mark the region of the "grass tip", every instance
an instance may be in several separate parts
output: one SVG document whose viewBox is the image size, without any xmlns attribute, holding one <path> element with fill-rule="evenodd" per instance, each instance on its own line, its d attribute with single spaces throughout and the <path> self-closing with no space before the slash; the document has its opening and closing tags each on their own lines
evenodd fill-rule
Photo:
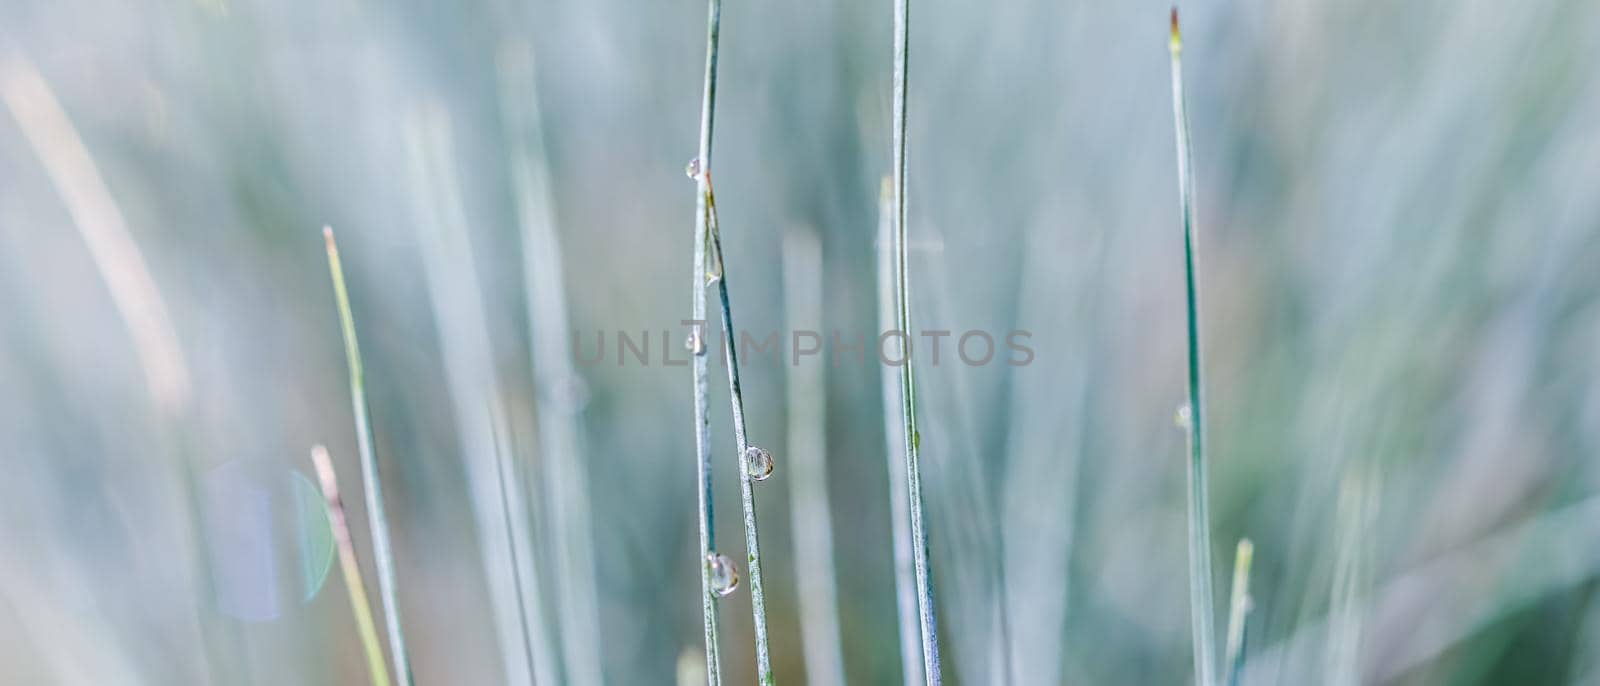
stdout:
<svg viewBox="0 0 1600 686">
<path fill-rule="evenodd" d="M 329 453 L 325 446 L 321 444 L 315 444 L 311 450 L 311 457 L 321 486 L 325 494 L 337 495 L 337 484 Z M 331 239 L 331 232 L 327 234 Z"/>
<path fill-rule="evenodd" d="M 336 259 L 338 252 L 334 233 L 330 225 L 324 225 L 322 232 L 327 252 Z"/>
<path fill-rule="evenodd" d="M 1178 9 L 1175 4 L 1171 9 L 1170 16 L 1170 48 L 1175 53 L 1181 51 L 1181 35 Z"/>
</svg>

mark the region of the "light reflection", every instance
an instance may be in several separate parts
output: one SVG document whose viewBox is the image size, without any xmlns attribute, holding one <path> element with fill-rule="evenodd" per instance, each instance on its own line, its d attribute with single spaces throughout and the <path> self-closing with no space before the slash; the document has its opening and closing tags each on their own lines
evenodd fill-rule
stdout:
<svg viewBox="0 0 1600 686">
<path fill-rule="evenodd" d="M 248 622 L 271 622 L 314 598 L 325 584 L 335 552 L 327 512 L 319 492 L 305 474 L 274 464 L 233 460 L 211 469 L 202 479 L 202 514 L 217 609 L 229 617 Z"/>
</svg>

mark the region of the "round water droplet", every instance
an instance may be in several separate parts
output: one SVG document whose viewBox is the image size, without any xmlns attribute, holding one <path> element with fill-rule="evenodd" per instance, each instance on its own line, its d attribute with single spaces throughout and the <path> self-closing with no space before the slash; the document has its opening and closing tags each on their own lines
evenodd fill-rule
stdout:
<svg viewBox="0 0 1600 686">
<path fill-rule="evenodd" d="M 737 589 L 740 579 L 739 571 L 733 561 L 725 556 L 714 552 L 707 555 L 706 561 L 711 590 L 720 596 L 727 596 L 731 594 Z"/>
<path fill-rule="evenodd" d="M 699 335 L 697 331 L 692 331 L 688 336 L 685 343 L 686 349 L 696 356 L 703 355 L 706 351 L 706 347 L 703 338 Z"/>
<path fill-rule="evenodd" d="M 775 465 L 773 457 L 766 449 L 755 446 L 749 446 L 745 452 L 746 468 L 751 479 L 759 481 L 767 479 L 772 474 Z"/>
<path fill-rule="evenodd" d="M 1174 420 L 1177 427 L 1184 429 L 1188 429 L 1192 420 L 1192 410 L 1188 403 L 1179 406 L 1175 414 Z"/>
<path fill-rule="evenodd" d="M 685 173 L 688 178 L 693 179 L 698 179 L 701 167 L 700 158 L 697 156 L 689 161 L 685 168 Z"/>
</svg>

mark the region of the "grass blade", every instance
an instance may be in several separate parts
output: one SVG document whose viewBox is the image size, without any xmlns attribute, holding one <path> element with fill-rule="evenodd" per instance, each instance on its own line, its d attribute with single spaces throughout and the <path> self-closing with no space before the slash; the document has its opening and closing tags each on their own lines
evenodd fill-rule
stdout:
<svg viewBox="0 0 1600 686">
<path fill-rule="evenodd" d="M 1335 686 L 1351 686 L 1363 682 L 1362 648 L 1367 616 L 1361 601 L 1370 593 L 1367 587 L 1368 548 L 1371 544 L 1370 528 L 1375 508 L 1375 490 L 1363 472 L 1357 469 L 1345 473 L 1339 484 L 1334 525 L 1334 566 L 1329 595 L 1330 634 L 1326 642 L 1325 667 L 1326 683 Z"/>
<path fill-rule="evenodd" d="M 406 128 L 417 237 L 438 343 L 443 359 L 447 391 L 458 433 L 496 632 L 506 683 L 518 686 L 534 683 L 550 665 L 539 661 L 545 650 L 538 636 L 544 617 L 531 614 L 538 602 L 517 603 L 516 598 L 537 599 L 543 593 L 532 570 L 537 565 L 539 549 L 533 542 L 529 498 L 524 492 L 520 470 L 501 470 L 497 462 L 496 424 L 506 416 L 493 347 L 472 248 L 466 205 L 461 193 L 449 113 L 440 102 L 427 99 L 410 112 Z"/>
<path fill-rule="evenodd" d="M 358 633 L 368 665 L 369 674 L 373 686 L 389 686 L 390 680 L 353 544 L 335 474 L 328 452 L 324 446 L 318 444 L 312 448 L 311 455 L 328 511 L 330 525 L 335 539 L 339 559 Z"/>
<path fill-rule="evenodd" d="M 1188 410 L 1185 420 L 1190 458 L 1188 464 L 1189 540 L 1191 607 L 1195 678 L 1198 685 L 1209 686 L 1215 682 L 1215 647 L 1211 552 L 1206 469 L 1204 454 L 1204 407 L 1202 390 L 1197 251 L 1197 233 L 1194 221 L 1194 186 L 1191 148 L 1183 91 L 1181 60 L 1181 38 L 1176 7 L 1171 12 L 1170 41 L 1172 88 L 1179 184 L 1184 241 L 1188 358 Z"/>
<path fill-rule="evenodd" d="M 150 396 L 167 430 L 179 444 L 172 453 L 182 493 L 182 513 L 193 555 L 188 565 L 194 586 L 205 594 L 194 609 L 196 634 L 202 649 L 202 670 L 209 681 L 248 678 L 233 669 L 241 650 L 237 631 L 208 612 L 217 597 L 210 543 L 206 538 L 198 484 L 200 463 L 195 459 L 196 425 L 192 414 L 193 386 L 188 363 L 165 301 L 146 260 L 91 153 L 45 77 L 30 60 L 18 53 L 0 60 L 0 98 L 44 168 L 80 236 L 132 341 Z"/>
<path fill-rule="evenodd" d="M 788 451 L 792 467 L 790 481 L 797 582 L 799 595 L 802 642 L 806 673 L 809 684 L 842 686 L 845 682 L 841 645 L 833 548 L 832 519 L 827 482 L 826 409 L 826 388 L 825 369 L 820 363 L 800 364 L 797 359 L 788 373 Z M 785 310 L 791 332 L 823 330 L 823 250 L 815 232 L 799 228 L 786 236 L 783 254 Z"/>
<path fill-rule="evenodd" d="M 913 547 L 911 542 L 906 464 L 901 455 L 903 447 L 903 427 L 897 414 L 901 403 L 897 376 L 887 364 L 880 367 L 888 478 L 890 489 L 891 528 L 903 680 L 908 686 L 924 682 L 917 603 L 917 589 Z M 898 315 L 896 307 L 894 266 L 897 260 L 896 249 L 892 177 L 884 177 L 881 185 L 878 248 L 879 328 L 883 331 L 895 330 Z"/>
<path fill-rule="evenodd" d="M 0 63 L 0 98 L 15 118 L 26 140 L 39 158 L 80 235 L 133 342 L 152 399 L 163 413 L 176 416 L 186 412 L 192 395 L 192 384 L 187 363 L 166 305 L 144 257 L 91 154 L 48 82 L 33 64 L 20 56 L 9 56 Z"/>
<path fill-rule="evenodd" d="M 522 633 L 525 637 L 523 657 L 530 666 L 536 684 L 559 683 L 559 671 L 555 658 L 551 640 L 541 619 L 545 616 L 545 605 L 538 574 L 539 566 L 532 560 L 524 560 L 519 557 L 518 537 L 532 535 L 523 530 L 523 524 L 512 519 L 513 503 L 520 490 L 517 486 L 521 484 L 515 464 L 515 456 L 505 419 L 496 404 L 490 402 L 487 411 L 491 419 L 495 452 L 495 467 L 497 476 L 500 508 L 506 517 L 504 528 L 510 567 L 514 575 L 526 574 L 529 582 L 514 584 L 516 607 Z"/>
<path fill-rule="evenodd" d="M 341 261 L 332 229 L 324 226 L 324 235 L 330 272 L 334 287 L 345 347 L 366 504 L 368 511 L 380 596 L 390 648 L 396 667 L 396 679 L 400 686 L 408 686 L 411 682 L 410 670 L 397 599 L 397 582 L 387 519 L 382 497 L 381 483 L 375 456 L 364 385 L 364 370 Z"/>
<path fill-rule="evenodd" d="M 938 685 L 942 682 L 927 534 L 924 521 L 919 458 L 920 435 L 916 427 L 916 402 L 913 366 L 907 354 L 900 372 L 903 434 L 902 438 L 906 467 L 909 518 L 919 609 L 919 624 L 926 683 Z M 896 0 L 894 14 L 893 133 L 892 149 L 893 161 L 892 185 L 896 242 L 897 329 L 902 332 L 908 353 L 911 332 L 907 256 L 906 208 L 907 110 L 909 47 L 909 0 Z"/>
<path fill-rule="evenodd" d="M 716 613 L 716 597 L 711 578 L 711 558 L 716 553 L 709 430 L 708 367 L 705 339 L 707 329 L 706 300 L 709 179 L 708 173 L 711 165 L 720 24 L 721 0 L 708 0 L 707 42 L 698 156 L 691 164 L 697 180 L 695 233 L 693 238 L 692 313 L 693 330 L 691 334 L 694 417 L 698 490 L 698 513 L 703 619 L 707 681 L 710 686 L 720 686 L 722 679 L 720 660 L 718 619 Z"/>
<path fill-rule="evenodd" d="M 572 364 L 571 337 L 554 205 L 534 77 L 533 50 L 521 43 L 508 52 L 503 70 L 506 118 L 513 149 L 510 161 L 521 237 L 533 380 L 537 391 L 536 411 L 542 459 L 546 468 L 545 495 L 550 505 L 552 546 L 557 555 L 555 579 L 562 591 L 556 595 L 568 683 L 574 686 L 600 686 L 603 682 L 596 565 L 592 542 L 595 536 L 591 514 L 587 447 L 582 422 L 582 379 Z"/>
<path fill-rule="evenodd" d="M 1226 682 L 1231 686 L 1237 686 L 1241 681 L 1244 664 L 1244 653 L 1247 636 L 1247 622 L 1253 603 L 1249 590 L 1250 570 L 1253 558 L 1253 543 L 1248 539 L 1242 539 L 1237 543 L 1230 599 L 1230 610 L 1226 641 Z"/>
<path fill-rule="evenodd" d="M 741 480 L 741 494 L 757 660 L 758 682 L 764 686 L 774 682 L 771 664 L 759 546 L 759 536 L 754 497 L 753 482 L 757 477 L 752 475 L 746 453 L 752 446 L 748 441 L 735 339 L 737 334 L 733 323 L 716 207 L 708 169 L 702 168 L 699 173 L 705 192 L 708 231 L 716 281 L 723 332 L 722 342 L 730 393 L 730 401 Z"/>
</svg>

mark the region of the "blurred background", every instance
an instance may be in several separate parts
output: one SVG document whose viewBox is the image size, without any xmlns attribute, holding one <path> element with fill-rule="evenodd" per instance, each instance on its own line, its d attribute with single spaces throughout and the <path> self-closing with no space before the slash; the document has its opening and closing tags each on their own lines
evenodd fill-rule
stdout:
<svg viewBox="0 0 1600 686">
<path fill-rule="evenodd" d="M 511 456 L 543 608 L 535 612 L 559 683 L 671 684 L 702 652 L 690 370 L 679 366 L 689 308 L 695 186 L 682 175 L 697 146 L 707 9 L 701 1 L 0 1 L 0 684 L 360 684 L 368 678 L 308 453 L 321 442 L 333 453 L 370 589 L 373 569 L 344 356 L 320 229 L 337 230 L 366 362 L 366 385 L 417 684 L 525 683 L 507 637 L 506 569 L 485 469 Z M 1245 684 L 1600 684 L 1600 109 L 1600 4 L 1585 0 L 1242 0 L 1186 4 L 1184 58 L 1197 173 L 1217 606 L 1223 613 L 1236 540 L 1256 543 Z M 916 328 L 1032 332 L 1030 365 L 918 363 L 925 492 L 947 677 L 962 684 L 1175 684 L 1191 679 L 1185 506 L 1183 274 L 1167 52 L 1166 3 L 917 1 L 912 8 L 909 247 Z M 879 178 L 889 170 L 890 2 L 727 2 L 724 7 L 715 169 L 734 321 L 757 337 L 794 327 L 851 333 L 878 330 Z M 774 451 L 775 475 L 756 485 L 774 662 L 780 682 L 898 683 L 901 674 L 880 368 L 819 356 L 796 365 L 745 350 L 744 395 L 752 441 Z M 713 364 L 711 411 L 719 549 L 744 561 L 736 460 L 722 366 Z M 747 584 L 720 602 L 723 665 L 732 683 L 755 678 Z M 650 333 L 650 365 L 615 351 L 615 332 Z M 604 330 L 607 361 L 575 365 L 568 333 L 590 354 Z"/>
</svg>

